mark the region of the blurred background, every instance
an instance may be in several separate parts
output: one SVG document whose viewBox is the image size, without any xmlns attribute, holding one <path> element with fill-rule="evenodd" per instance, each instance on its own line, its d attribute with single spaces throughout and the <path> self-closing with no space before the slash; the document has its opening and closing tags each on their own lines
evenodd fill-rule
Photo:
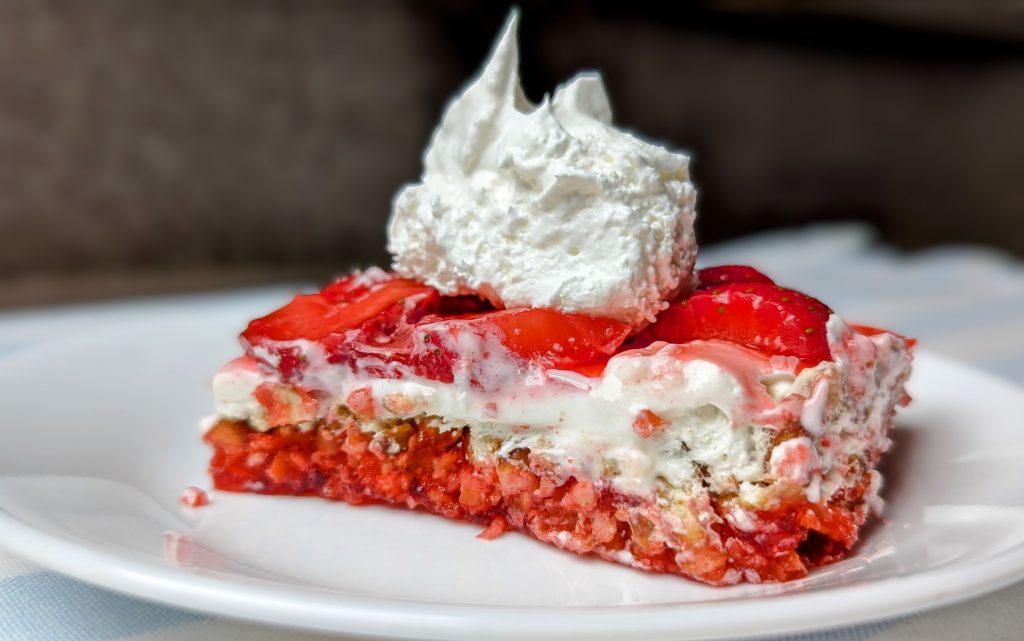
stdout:
<svg viewBox="0 0 1024 641">
<path fill-rule="evenodd" d="M 510 6 L 501 2 L 286 0 L 4 0 L 0 2 L 0 301 L 2 307 L 303 279 L 322 280 L 354 265 L 387 262 L 384 229 L 394 191 L 420 174 L 420 155 L 446 101 L 481 66 Z M 1024 248 L 1024 0 L 721 0 L 691 3 L 521 2 L 524 87 L 534 102 L 582 68 L 604 72 L 619 125 L 693 154 L 701 242 L 711 243 L 777 227 L 829 221 L 865 221 L 882 242 L 910 250 L 951 243 L 981 244 L 1021 257 Z"/>
</svg>

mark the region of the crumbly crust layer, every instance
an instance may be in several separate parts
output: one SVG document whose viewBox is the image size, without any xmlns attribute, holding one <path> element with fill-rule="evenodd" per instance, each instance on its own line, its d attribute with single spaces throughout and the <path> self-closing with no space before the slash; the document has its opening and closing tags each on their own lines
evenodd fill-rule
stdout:
<svg viewBox="0 0 1024 641">
<path fill-rule="evenodd" d="M 756 527 L 740 527 L 728 515 L 736 498 L 709 492 L 686 494 L 663 488 L 645 497 L 618 492 L 608 483 L 569 476 L 523 447 L 502 458 L 474 456 L 467 428 L 438 430 L 430 418 L 404 419 L 366 429 L 354 415 L 318 420 L 312 427 L 289 425 L 258 433 L 241 421 L 220 420 L 204 436 L 215 452 L 209 467 L 216 489 L 267 494 L 313 495 L 354 504 L 378 502 L 405 506 L 487 526 L 483 535 L 489 538 L 511 528 L 572 552 L 588 554 L 651 571 L 681 575 L 710 584 L 784 581 L 804 576 L 813 567 L 844 558 L 856 541 L 858 526 L 865 521 L 872 477 L 867 466 L 826 504 L 812 503 L 801 490 L 776 495 L 766 508 L 750 512 Z"/>
</svg>

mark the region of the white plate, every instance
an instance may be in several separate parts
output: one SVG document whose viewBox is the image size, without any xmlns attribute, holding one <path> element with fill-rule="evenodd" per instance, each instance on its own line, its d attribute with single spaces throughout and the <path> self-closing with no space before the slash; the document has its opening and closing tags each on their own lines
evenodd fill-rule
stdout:
<svg viewBox="0 0 1024 641">
<path fill-rule="evenodd" d="M 296 499 L 214 493 L 212 506 L 190 512 L 177 505 L 178 494 L 188 485 L 209 486 L 204 472 L 207 455 L 195 423 L 211 407 L 206 382 L 219 365 L 239 351 L 233 338 L 253 307 L 194 302 L 153 314 L 126 308 L 102 330 L 29 349 L 0 360 L 0 543 L 43 566 L 119 591 L 196 610 L 276 624 L 364 636 L 443 639 L 692 639 L 762 635 L 829 627 L 882 618 L 960 600 L 1004 586 L 1024 576 L 1024 451 L 1020 435 L 1024 395 L 1011 385 L 922 352 L 910 387 L 916 402 L 900 416 L 895 449 L 888 455 L 887 520 L 869 529 L 853 557 L 790 584 L 712 588 L 668 576 L 657 576 L 567 554 L 514 533 L 489 542 L 475 538 L 478 528 L 419 513 L 381 507 L 354 507 L 310 498 Z"/>
</svg>

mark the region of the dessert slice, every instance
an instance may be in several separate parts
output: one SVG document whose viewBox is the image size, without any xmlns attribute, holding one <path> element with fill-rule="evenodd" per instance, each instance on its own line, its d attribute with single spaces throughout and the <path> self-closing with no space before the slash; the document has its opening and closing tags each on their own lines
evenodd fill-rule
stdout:
<svg viewBox="0 0 1024 641">
<path fill-rule="evenodd" d="M 730 267 L 701 271 L 697 292 L 671 303 L 654 324 L 639 332 L 619 321 L 536 308 L 498 310 L 477 296 L 442 296 L 432 287 L 376 269 L 353 274 L 249 324 L 241 338 L 246 353 L 215 376 L 216 419 L 204 438 L 215 449 L 210 468 L 217 489 L 273 494 L 314 495 L 355 503 L 387 502 L 481 524 L 487 539 L 513 528 L 559 547 L 652 571 L 674 573 L 713 584 L 789 580 L 846 555 L 857 540 L 858 528 L 880 504 L 877 464 L 886 447 L 895 407 L 908 401 L 902 386 L 909 372 L 911 344 L 895 334 L 851 328 L 818 300 L 779 287 L 753 269 Z"/>
<path fill-rule="evenodd" d="M 483 72 L 448 108 L 426 154 L 423 178 L 397 195 L 388 231 L 395 272 L 373 269 L 355 273 L 249 324 L 241 338 L 246 353 L 214 376 L 216 414 L 205 437 L 215 450 L 210 469 L 217 489 L 399 504 L 481 524 L 486 538 L 514 528 L 562 548 L 653 571 L 678 574 L 713 584 L 788 580 L 849 553 L 868 514 L 880 506 L 877 466 L 909 371 L 911 344 L 895 334 L 849 327 L 818 300 L 776 285 L 752 268 L 729 266 L 694 273 L 694 189 L 688 178 L 688 158 L 613 128 L 607 96 L 597 74 L 581 74 L 539 105 L 529 104 L 518 85 L 514 14 Z"/>
</svg>

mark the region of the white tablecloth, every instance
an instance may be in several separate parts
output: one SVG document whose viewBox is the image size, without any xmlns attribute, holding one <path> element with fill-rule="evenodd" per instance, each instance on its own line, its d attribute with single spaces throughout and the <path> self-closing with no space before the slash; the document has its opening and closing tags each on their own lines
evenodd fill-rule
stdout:
<svg viewBox="0 0 1024 641">
<path fill-rule="evenodd" d="M 708 248 L 701 253 L 703 265 L 738 263 L 760 267 L 782 284 L 819 296 L 848 320 L 886 327 L 918 338 L 926 349 L 975 365 L 1019 384 L 1024 381 L 1024 263 L 983 248 L 952 247 L 914 253 L 901 253 L 875 245 L 869 229 L 851 225 L 779 231 Z M 335 638 L 234 622 L 140 601 L 99 589 L 34 566 L 0 549 L 0 641 L 106 641 L 128 639 L 162 641 L 204 639 L 296 641 Z M 803 641 L 1006 640 L 1024 638 L 1024 582 L 995 593 L 961 604 L 892 621 L 789 637 Z M 0 355 L 73 331 L 84 332 L 117 318 L 119 303 L 0 315 Z"/>
</svg>

